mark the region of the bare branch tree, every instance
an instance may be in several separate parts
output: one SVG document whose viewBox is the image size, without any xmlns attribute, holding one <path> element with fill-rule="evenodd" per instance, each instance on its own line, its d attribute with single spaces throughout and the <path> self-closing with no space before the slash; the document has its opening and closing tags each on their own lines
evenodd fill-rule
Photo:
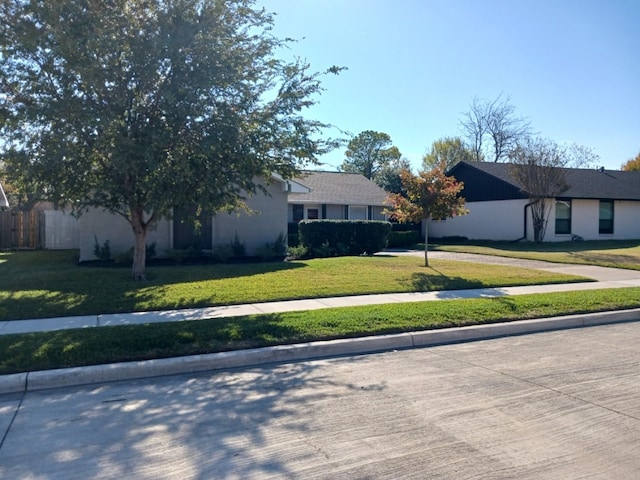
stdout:
<svg viewBox="0 0 640 480">
<path fill-rule="evenodd" d="M 474 153 L 477 161 L 491 158 L 493 162 L 507 161 L 510 152 L 515 146 L 517 142 L 525 139 L 532 135 L 530 123 L 526 118 L 517 116 L 515 108 L 511 103 L 511 97 L 502 98 L 502 94 L 492 101 L 487 101 L 476 98 L 471 103 L 469 111 L 464 114 L 461 123 L 463 134 Z"/>
<path fill-rule="evenodd" d="M 598 157 L 587 147 L 573 144 L 568 146 L 560 145 L 549 139 L 527 137 L 517 142 L 514 148 L 510 150 L 509 157 L 512 164 L 511 173 L 513 179 L 528 196 L 531 207 L 534 238 L 535 242 L 542 242 L 545 234 L 552 202 L 569 188 L 566 178 L 565 168 L 589 165 L 593 164 Z"/>
</svg>

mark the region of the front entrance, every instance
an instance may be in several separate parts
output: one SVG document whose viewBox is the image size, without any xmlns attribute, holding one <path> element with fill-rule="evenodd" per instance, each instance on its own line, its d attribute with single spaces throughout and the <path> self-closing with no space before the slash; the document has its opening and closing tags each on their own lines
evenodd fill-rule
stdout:
<svg viewBox="0 0 640 480">
<path fill-rule="evenodd" d="M 208 250 L 212 248 L 212 215 L 202 213 L 196 217 L 195 214 L 195 208 L 184 208 L 182 209 L 174 209 L 173 218 L 173 248 L 181 250 L 186 249 L 191 247 L 195 250 Z M 198 229 L 194 224 L 194 217 L 201 223 Z"/>
</svg>

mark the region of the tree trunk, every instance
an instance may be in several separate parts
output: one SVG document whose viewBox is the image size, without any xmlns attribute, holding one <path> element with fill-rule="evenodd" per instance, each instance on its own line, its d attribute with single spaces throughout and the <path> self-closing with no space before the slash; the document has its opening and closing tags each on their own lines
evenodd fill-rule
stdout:
<svg viewBox="0 0 640 480">
<path fill-rule="evenodd" d="M 429 267 L 428 253 L 428 219 L 424 219 L 425 231 L 424 229 L 425 237 L 424 242 L 425 246 L 424 255 L 424 265 L 425 267 Z"/>
<path fill-rule="evenodd" d="M 143 212 L 143 208 L 131 208 L 131 223 L 134 235 L 134 247 L 132 267 L 132 278 L 135 280 L 146 280 L 145 268 L 146 264 L 146 237 L 147 229 L 144 223 Z"/>
</svg>

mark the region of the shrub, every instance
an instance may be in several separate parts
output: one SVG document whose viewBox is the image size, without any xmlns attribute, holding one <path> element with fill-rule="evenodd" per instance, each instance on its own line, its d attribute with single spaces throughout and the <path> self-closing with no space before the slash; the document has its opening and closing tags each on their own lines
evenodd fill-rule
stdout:
<svg viewBox="0 0 640 480">
<path fill-rule="evenodd" d="M 230 245 L 232 250 L 233 256 L 237 258 L 243 257 L 246 256 L 246 245 L 242 242 L 241 242 L 237 233 L 238 232 L 236 232 L 233 240 Z"/>
<path fill-rule="evenodd" d="M 290 260 L 296 260 L 308 258 L 309 253 L 307 247 L 300 245 L 290 246 L 288 249 L 288 253 L 287 258 Z"/>
<path fill-rule="evenodd" d="M 276 258 L 282 258 L 286 255 L 287 251 L 286 239 L 284 234 L 280 233 L 276 240 L 272 243 L 267 243 L 262 247 L 258 248 L 256 252 L 257 256 L 264 260 L 270 260 Z"/>
<path fill-rule="evenodd" d="M 391 227 L 390 222 L 376 221 L 319 220 L 303 221 L 299 223 L 300 244 L 306 247 L 313 256 L 325 257 L 330 256 L 372 254 L 385 248 L 387 244 L 387 240 Z"/>
<path fill-rule="evenodd" d="M 134 247 L 132 247 L 128 250 L 120 253 L 115 256 L 116 263 L 125 265 L 133 263 L 133 257 Z M 156 257 L 156 241 L 151 244 L 146 246 L 146 259 L 148 260 L 152 259 Z"/>
<path fill-rule="evenodd" d="M 96 235 L 94 235 L 94 254 L 99 260 L 107 262 L 111 260 L 111 253 L 109 240 L 105 241 L 102 246 L 99 243 Z"/>
<path fill-rule="evenodd" d="M 213 247 L 212 252 L 212 256 L 214 261 L 224 263 L 228 262 L 234 255 L 233 245 L 230 242 L 229 244 L 217 245 Z"/>
<path fill-rule="evenodd" d="M 408 247 L 416 244 L 422 242 L 422 237 L 421 232 L 413 230 L 414 231 L 391 231 L 389 235 L 388 246 L 391 248 Z"/>
</svg>

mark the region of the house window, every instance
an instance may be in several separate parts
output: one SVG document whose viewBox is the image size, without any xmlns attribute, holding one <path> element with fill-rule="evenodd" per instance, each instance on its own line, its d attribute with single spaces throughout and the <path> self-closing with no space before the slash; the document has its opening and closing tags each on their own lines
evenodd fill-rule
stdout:
<svg viewBox="0 0 640 480">
<path fill-rule="evenodd" d="M 571 234 L 571 200 L 557 200 L 555 206 L 556 217 L 555 222 L 555 234 Z"/>
<path fill-rule="evenodd" d="M 613 234 L 614 202 L 611 200 L 601 200 L 599 207 L 599 234 Z"/>
<path fill-rule="evenodd" d="M 317 208 L 309 208 L 307 211 L 307 219 L 312 220 L 317 220 L 319 217 L 319 209 Z"/>
<path fill-rule="evenodd" d="M 304 206 L 300 204 L 293 204 L 292 207 L 292 219 L 293 223 L 297 223 L 304 219 Z"/>
<path fill-rule="evenodd" d="M 365 206 L 349 206 L 349 220 L 367 220 L 367 207 Z"/>
</svg>

